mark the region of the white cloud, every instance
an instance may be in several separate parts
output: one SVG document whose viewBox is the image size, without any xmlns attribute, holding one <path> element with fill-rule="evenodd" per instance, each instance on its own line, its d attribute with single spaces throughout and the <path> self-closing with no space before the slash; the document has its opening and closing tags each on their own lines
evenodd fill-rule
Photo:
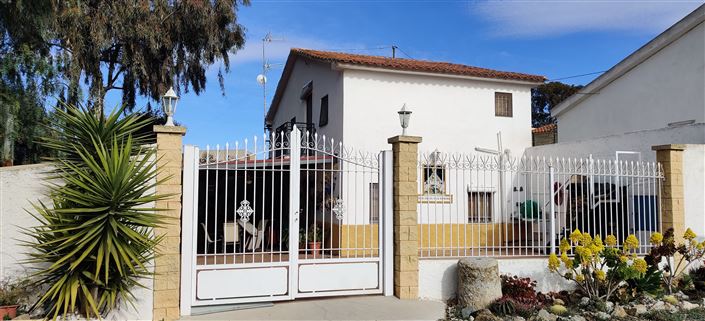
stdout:
<svg viewBox="0 0 705 321">
<path fill-rule="evenodd" d="M 557 1 L 548 0 L 544 1 L 536 1 L 509 0 L 507 1 L 483 1 L 474 3 L 471 7 L 471 13 L 487 20 L 492 24 L 491 31 L 494 35 L 503 36 L 528 37 L 539 37 L 554 36 L 584 31 L 621 31 L 655 33 L 661 32 L 701 5 L 704 1 L 647 1 L 631 0 L 609 1 L 600 0 L 592 1 L 567 0 Z"/>
</svg>

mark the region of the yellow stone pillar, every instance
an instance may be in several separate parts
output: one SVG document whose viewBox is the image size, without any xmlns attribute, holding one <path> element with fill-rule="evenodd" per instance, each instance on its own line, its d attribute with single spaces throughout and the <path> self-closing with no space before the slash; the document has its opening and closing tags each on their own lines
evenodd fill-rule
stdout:
<svg viewBox="0 0 705 321">
<path fill-rule="evenodd" d="M 388 139 L 388 143 L 392 144 L 393 160 L 393 226 L 394 256 L 394 295 L 401 299 L 418 299 L 418 225 L 417 221 L 418 185 L 417 165 L 418 161 L 418 144 L 422 141 L 422 137 L 410 136 L 396 136 Z"/>
<path fill-rule="evenodd" d="M 156 202 L 156 208 L 167 209 L 159 214 L 170 217 L 161 228 L 155 230 L 155 234 L 165 236 L 157 249 L 157 255 L 154 261 L 155 274 L 153 288 L 153 320 L 176 320 L 180 318 L 179 302 L 180 298 L 180 275 L 181 207 L 182 181 L 182 138 L 186 132 L 186 128 L 178 126 L 154 126 L 153 130 L 157 137 L 157 166 L 160 171 L 157 177 L 158 180 L 167 179 L 156 187 L 156 193 L 174 195 L 166 199 Z"/>
<path fill-rule="evenodd" d="M 684 191 L 683 184 L 683 156 L 685 145 L 675 144 L 663 145 L 653 146 L 652 150 L 656 151 L 657 162 L 661 164 L 665 178 L 661 186 L 661 194 L 662 224 L 664 232 L 672 228 L 676 242 L 682 242 L 685 229 Z"/>
</svg>

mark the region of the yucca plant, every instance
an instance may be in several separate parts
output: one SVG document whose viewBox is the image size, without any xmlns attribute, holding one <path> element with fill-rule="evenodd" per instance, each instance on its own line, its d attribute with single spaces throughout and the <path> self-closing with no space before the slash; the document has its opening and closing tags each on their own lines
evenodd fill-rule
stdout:
<svg viewBox="0 0 705 321">
<path fill-rule="evenodd" d="M 51 184 L 51 206 L 40 202 L 34 205 L 34 217 L 40 222 L 39 226 L 24 231 L 32 239 L 26 244 L 31 247 L 30 263 L 45 267 L 34 274 L 35 282 L 48 288 L 35 306 L 43 306 L 47 319 L 77 312 L 87 317 L 102 317 L 122 303 L 133 304 L 134 298 L 131 290 L 141 286 L 141 280 L 152 275 L 146 264 L 155 257 L 155 249 L 160 240 L 152 231 L 162 223 L 163 218 L 151 204 L 169 195 L 154 195 L 154 188 L 158 183 L 154 148 L 142 145 L 147 139 L 145 135 L 132 136 L 149 123 L 147 119 L 134 115 L 119 117 L 123 110 L 118 108 L 102 119 L 82 108 L 67 106 L 65 111 L 58 111 L 54 138 L 47 139 L 44 144 L 58 152 Z"/>
</svg>

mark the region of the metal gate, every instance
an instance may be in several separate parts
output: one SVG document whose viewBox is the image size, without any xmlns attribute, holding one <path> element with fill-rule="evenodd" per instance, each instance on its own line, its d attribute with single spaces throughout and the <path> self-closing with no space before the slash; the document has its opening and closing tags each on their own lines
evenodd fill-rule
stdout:
<svg viewBox="0 0 705 321">
<path fill-rule="evenodd" d="M 391 219 L 384 219 L 391 216 L 391 152 L 370 153 L 355 151 L 334 140 L 294 129 L 289 132 L 283 132 L 213 149 L 206 147 L 205 151 L 189 145 L 184 147 L 181 302 L 182 314 L 189 315 L 192 306 L 284 300 L 306 297 L 362 294 L 391 293 Z"/>
</svg>

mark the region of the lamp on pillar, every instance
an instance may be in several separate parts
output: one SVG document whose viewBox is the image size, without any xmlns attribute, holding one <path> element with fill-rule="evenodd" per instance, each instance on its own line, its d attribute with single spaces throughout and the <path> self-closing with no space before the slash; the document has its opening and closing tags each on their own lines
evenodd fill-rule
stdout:
<svg viewBox="0 0 705 321">
<path fill-rule="evenodd" d="M 406 104 L 404 104 L 402 108 L 398 113 L 400 118 L 400 123 L 403 130 L 401 135 L 406 135 L 406 130 L 409 125 L 410 118 L 412 111 L 408 110 L 407 111 Z"/>
<path fill-rule="evenodd" d="M 177 96 L 172 87 L 167 91 L 162 98 L 162 107 L 164 112 L 167 116 L 167 120 L 164 126 L 175 126 L 173 121 L 173 117 L 179 97 Z"/>
</svg>

